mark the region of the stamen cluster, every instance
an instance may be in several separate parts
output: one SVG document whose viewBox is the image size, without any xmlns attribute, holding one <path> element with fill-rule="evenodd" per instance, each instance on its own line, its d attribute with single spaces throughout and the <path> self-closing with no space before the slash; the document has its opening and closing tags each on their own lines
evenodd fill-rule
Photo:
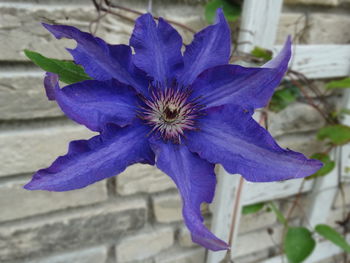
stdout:
<svg viewBox="0 0 350 263">
<path fill-rule="evenodd" d="M 140 108 L 142 109 L 140 117 L 153 127 L 151 132 L 158 132 L 164 140 L 170 140 L 176 143 L 180 143 L 185 130 L 194 130 L 198 129 L 196 125 L 196 120 L 201 114 L 201 109 L 203 108 L 198 102 L 198 98 L 194 99 L 190 99 L 191 92 L 189 89 L 174 87 L 164 88 L 166 89 L 150 87 L 151 91 L 150 94 L 151 94 L 150 98 L 142 98 L 146 106 Z"/>
</svg>

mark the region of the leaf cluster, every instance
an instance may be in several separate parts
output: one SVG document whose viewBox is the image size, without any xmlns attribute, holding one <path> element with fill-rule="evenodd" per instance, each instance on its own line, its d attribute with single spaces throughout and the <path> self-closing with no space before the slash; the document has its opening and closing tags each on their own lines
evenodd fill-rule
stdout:
<svg viewBox="0 0 350 263">
<path fill-rule="evenodd" d="M 272 211 L 276 216 L 278 222 L 285 226 L 286 230 L 283 240 L 283 250 L 285 253 L 289 263 L 301 263 L 309 257 L 312 253 L 317 245 L 315 234 L 317 234 L 323 238 L 328 240 L 335 245 L 339 247 L 345 252 L 350 253 L 350 245 L 340 233 L 329 225 L 323 224 L 316 225 L 314 229 L 309 229 L 305 227 L 293 226 L 289 226 L 287 218 L 283 214 L 272 201 L 267 203 L 258 203 L 249 205 L 243 207 L 242 212 L 244 215 L 249 214 L 256 213 L 266 207 L 268 211 Z"/>
</svg>

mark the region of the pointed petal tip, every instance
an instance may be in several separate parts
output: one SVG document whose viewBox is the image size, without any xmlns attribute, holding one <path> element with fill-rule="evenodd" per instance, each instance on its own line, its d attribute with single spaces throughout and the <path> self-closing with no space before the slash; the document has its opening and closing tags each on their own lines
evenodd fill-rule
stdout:
<svg viewBox="0 0 350 263">
<path fill-rule="evenodd" d="M 47 71 L 44 80 L 44 86 L 47 97 L 51 101 L 56 99 L 56 88 L 58 88 L 59 90 L 58 83 L 59 79 L 58 75 Z"/>
<path fill-rule="evenodd" d="M 28 190 L 32 190 L 31 187 L 30 182 L 28 183 L 23 186 L 23 189 Z"/>
<path fill-rule="evenodd" d="M 324 165 L 322 162 L 316 159 L 309 159 L 309 161 L 310 165 L 314 167 L 315 171 L 315 172 L 322 168 Z"/>
<path fill-rule="evenodd" d="M 192 235 L 192 241 L 204 247 L 213 251 L 228 250 L 230 249 L 230 246 L 225 242 L 220 239 L 219 239 L 214 236 L 213 236 L 210 238 L 206 238 L 202 236 Z"/>
<path fill-rule="evenodd" d="M 38 186 L 32 181 L 34 180 L 32 180 L 30 181 L 22 187 L 25 189 L 28 190 L 39 190 Z"/>
<path fill-rule="evenodd" d="M 43 22 L 43 23 L 40 24 L 48 31 L 57 39 L 61 39 L 62 37 L 62 35 L 57 32 L 56 29 L 59 25 L 49 24 Z"/>
<path fill-rule="evenodd" d="M 30 181 L 26 183 L 23 187 L 24 189 L 32 191 L 35 190 L 48 190 L 49 192 L 50 188 L 49 190 L 48 188 L 40 173 L 41 170 L 39 170 L 33 175 Z"/>
<path fill-rule="evenodd" d="M 47 30 L 51 33 L 53 33 L 52 30 L 55 25 L 53 25 L 42 22 L 41 25 Z"/>
<path fill-rule="evenodd" d="M 292 55 L 292 40 L 290 34 L 286 39 L 285 43 L 279 53 L 272 59 L 266 63 L 261 67 L 266 68 L 270 68 L 275 69 L 279 72 L 278 76 L 282 79 L 282 78 L 287 70 L 288 69 L 288 65 Z"/>
<path fill-rule="evenodd" d="M 226 21 L 225 14 L 224 16 L 223 7 L 222 9 L 221 7 L 217 9 L 216 12 L 216 17 L 215 21 L 216 23 L 220 23 L 222 21 Z"/>
<path fill-rule="evenodd" d="M 283 47 L 283 49 L 289 50 L 289 52 L 291 52 L 292 46 L 292 39 L 291 35 L 288 35 Z"/>
</svg>

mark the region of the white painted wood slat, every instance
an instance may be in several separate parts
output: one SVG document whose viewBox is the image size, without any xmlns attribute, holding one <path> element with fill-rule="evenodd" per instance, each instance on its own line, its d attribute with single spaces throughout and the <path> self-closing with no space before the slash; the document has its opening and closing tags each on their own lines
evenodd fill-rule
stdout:
<svg viewBox="0 0 350 263">
<path fill-rule="evenodd" d="M 349 76 L 350 70 L 350 45 L 298 45 L 293 48 L 293 56 L 290 64 L 290 68 L 296 71 L 303 73 L 307 77 L 312 79 L 335 78 Z M 273 51 L 276 55 L 283 46 L 275 46 Z"/>
<path fill-rule="evenodd" d="M 228 173 L 220 166 L 217 173 L 218 181 L 216 193 L 214 200 L 211 206 L 211 210 L 213 214 L 212 225 L 211 229 L 216 236 L 225 241 L 227 241 L 229 237 L 229 233 L 232 219 L 234 202 L 237 197 L 237 188 L 239 184 L 240 175 L 233 175 Z M 227 251 L 217 251 L 219 252 L 208 251 L 207 260 L 208 263 L 220 262 L 224 257 Z M 234 231 L 237 233 L 238 231 L 239 223 L 241 215 L 240 210 L 238 212 L 238 216 Z M 245 192 L 243 190 L 242 194 L 243 196 Z M 234 240 L 236 240 L 236 236 L 234 236 Z M 241 206 L 240 204 L 239 210 Z"/>
<path fill-rule="evenodd" d="M 308 209 L 306 214 L 307 218 L 307 222 L 311 227 L 315 227 L 317 224 L 326 223 L 328 216 L 330 212 L 338 189 L 337 188 L 339 171 L 339 163 L 337 163 L 336 167 L 331 173 L 326 176 L 315 179 L 315 185 L 309 197 L 310 201 Z M 331 155 L 331 159 L 338 160 L 339 153 L 339 149 L 335 149 Z"/>
<path fill-rule="evenodd" d="M 241 31 L 240 29 L 239 42 L 243 44 L 239 46 L 239 50 L 243 52 L 250 52 L 255 46 L 259 46 L 264 48 L 271 49 L 275 42 L 277 29 L 279 21 L 280 14 L 282 6 L 282 1 L 278 0 L 246 0 L 243 7 L 242 14 Z"/>
<path fill-rule="evenodd" d="M 274 199 L 279 199 L 288 197 L 294 195 L 298 193 L 303 179 L 297 179 L 293 180 L 280 182 L 262 183 L 251 183 L 247 182 L 245 185 L 245 195 L 243 201 L 243 205 L 248 205 L 260 202 L 268 201 Z M 312 180 L 305 182 L 303 188 L 302 192 L 304 193 L 310 191 L 314 184 Z"/>
<path fill-rule="evenodd" d="M 244 2 L 242 14 L 242 24 L 241 26 L 244 30 L 240 32 L 239 38 L 239 42 L 244 43 L 238 47 L 240 51 L 248 52 L 256 45 L 271 49 L 272 49 L 275 41 L 278 23 L 282 5 L 282 0 L 245 0 Z M 240 175 L 231 175 L 226 173 L 222 167 L 217 175 L 218 183 L 213 208 L 214 214 L 213 212 L 212 230 L 214 234 L 226 241 L 227 240 L 232 219 L 232 213 L 234 201 L 233 197 L 236 197 Z M 226 252 L 222 251 L 216 252 L 208 251 L 207 263 L 219 263 L 224 257 Z M 233 239 L 234 240 L 231 249 L 233 257 L 237 240 L 238 227 L 241 213 L 239 212 L 237 217 Z M 242 205 L 246 191 L 242 191 L 241 201 L 238 204 L 238 211 L 241 211 Z"/>
</svg>

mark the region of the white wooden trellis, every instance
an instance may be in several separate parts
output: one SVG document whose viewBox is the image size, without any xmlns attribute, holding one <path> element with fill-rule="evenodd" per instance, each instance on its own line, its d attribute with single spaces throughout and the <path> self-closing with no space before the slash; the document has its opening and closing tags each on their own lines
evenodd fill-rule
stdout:
<svg viewBox="0 0 350 263">
<path fill-rule="evenodd" d="M 245 43 L 239 46 L 239 51 L 249 52 L 256 46 L 271 49 L 276 53 L 280 50 L 282 46 L 274 46 L 279 19 L 282 7 L 282 0 L 245 0 L 243 5 L 241 30 L 238 42 Z M 302 73 L 311 79 L 332 78 L 348 76 L 350 72 L 350 45 L 297 45 L 293 50 L 293 57 L 290 65 L 292 69 Z M 325 223 L 326 217 L 329 213 L 337 191 L 337 184 L 339 175 L 343 180 L 350 181 L 350 166 L 349 162 L 350 152 L 350 146 L 344 146 L 343 149 L 337 149 L 332 153 L 337 161 L 337 167 L 329 176 L 312 181 L 308 181 L 304 184 L 303 191 L 310 192 L 311 204 L 308 213 L 309 222 L 313 226 L 319 223 Z M 218 177 L 218 183 L 215 198 L 211 208 L 213 213 L 212 230 L 218 237 L 226 241 L 229 237 L 229 231 L 232 220 L 234 202 L 237 197 L 237 189 L 240 182 L 240 175 L 229 175 L 223 168 L 219 166 Z M 289 181 L 270 183 L 255 183 L 244 182 L 238 205 L 238 212 L 235 223 L 233 241 L 231 249 L 233 258 L 235 255 L 235 248 L 238 241 L 237 236 L 242 206 L 275 199 L 288 197 L 298 193 L 302 179 L 297 179 Z M 340 249 L 325 241 L 317 245 L 316 249 L 305 263 L 313 263 L 340 253 Z M 208 250 L 207 263 L 218 263 L 225 257 L 226 251 L 213 252 Z M 264 263 L 282 263 L 281 255 L 277 257 L 265 260 Z M 350 109 L 350 103 L 347 97 L 344 106 Z M 345 119 L 345 124 L 350 125 L 350 118 Z"/>
</svg>

